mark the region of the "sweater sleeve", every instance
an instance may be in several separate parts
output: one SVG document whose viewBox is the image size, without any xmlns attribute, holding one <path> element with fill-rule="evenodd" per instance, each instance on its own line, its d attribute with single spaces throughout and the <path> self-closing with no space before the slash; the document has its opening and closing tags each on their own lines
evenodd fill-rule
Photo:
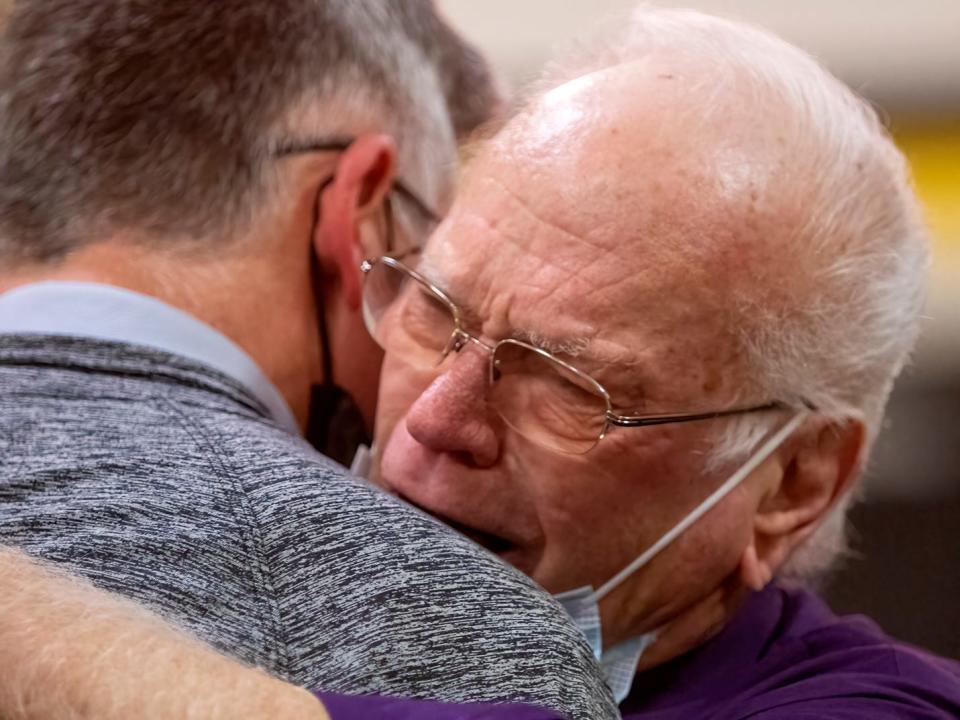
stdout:
<svg viewBox="0 0 960 720">
<path fill-rule="evenodd" d="M 561 720 L 561 716 L 546 710 L 530 706 L 481 704 L 453 704 L 392 698 L 371 695 L 353 696 L 316 692 L 316 696 L 323 702 L 332 720 L 423 720 L 427 718 L 434 720 Z"/>
</svg>

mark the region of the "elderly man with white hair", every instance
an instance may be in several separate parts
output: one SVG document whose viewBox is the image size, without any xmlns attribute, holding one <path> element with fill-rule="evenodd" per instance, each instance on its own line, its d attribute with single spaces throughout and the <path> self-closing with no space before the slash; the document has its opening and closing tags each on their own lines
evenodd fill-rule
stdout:
<svg viewBox="0 0 960 720">
<path fill-rule="evenodd" d="M 956 665 L 886 637 L 869 619 L 837 617 L 803 584 L 826 571 L 843 547 L 844 516 L 879 429 L 890 390 L 915 341 L 929 253 L 903 160 L 869 107 L 801 51 L 758 29 L 689 12 L 640 9 L 619 42 L 554 67 L 535 98 L 476 153 L 452 210 L 424 251 L 366 261 L 363 310 L 371 333 L 386 351 L 378 410 L 374 477 L 381 486 L 473 538 L 555 594 L 592 643 L 625 718 L 659 720 L 686 718 L 960 718 L 960 672 Z"/>
<path fill-rule="evenodd" d="M 843 546 L 844 515 L 879 430 L 889 392 L 915 341 L 928 261 L 927 241 L 904 162 L 870 107 L 798 49 L 758 29 L 689 12 L 640 9 L 621 42 L 555 67 L 538 95 L 474 159 L 453 209 L 422 254 L 367 263 L 367 318 L 386 353 L 378 416 L 379 484 L 469 535 L 552 591 L 593 634 L 610 683 L 628 718 L 725 717 L 960 717 L 960 675 L 956 667 L 894 642 L 866 619 L 839 619 L 797 582 L 823 573 Z"/>
</svg>

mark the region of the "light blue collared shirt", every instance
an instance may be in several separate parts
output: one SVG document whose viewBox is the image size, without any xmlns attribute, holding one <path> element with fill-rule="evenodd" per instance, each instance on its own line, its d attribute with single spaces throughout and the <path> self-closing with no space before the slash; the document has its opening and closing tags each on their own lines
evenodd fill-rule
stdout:
<svg viewBox="0 0 960 720">
<path fill-rule="evenodd" d="M 300 429 L 285 399 L 250 356 L 224 335 L 190 315 L 152 297 L 113 286 L 95 283 L 50 281 L 26 285 L 0 295 L 0 334 L 35 334 L 85 337 L 151 347 L 188 358 L 211 367 L 239 382 L 266 407 L 275 421 L 287 431 L 300 436 Z"/>
</svg>

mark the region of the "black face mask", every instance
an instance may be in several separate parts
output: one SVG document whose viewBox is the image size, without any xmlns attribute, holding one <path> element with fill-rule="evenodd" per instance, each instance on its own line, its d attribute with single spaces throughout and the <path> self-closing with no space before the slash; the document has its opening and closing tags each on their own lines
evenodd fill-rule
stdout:
<svg viewBox="0 0 960 720">
<path fill-rule="evenodd" d="M 318 324 L 321 354 L 325 382 L 312 386 L 306 438 L 317 451 L 349 468 L 360 445 L 372 446 L 372 440 L 359 406 L 351 395 L 333 382 L 333 367 L 325 315 L 322 300 L 319 266 L 316 256 L 311 256 L 314 291 L 318 306 Z M 395 232 L 391 200 L 388 194 L 384 199 L 386 222 L 386 249 L 388 253 L 394 248 Z M 319 197 L 318 193 L 311 232 L 312 237 L 319 218 Z M 332 181 L 328 180 L 321 188 L 321 192 Z"/>
<path fill-rule="evenodd" d="M 332 358 L 324 310 L 321 302 L 318 262 L 312 258 L 315 294 L 318 299 L 318 325 L 324 382 L 312 385 L 306 435 L 306 439 L 315 449 L 344 466 L 349 467 L 360 445 L 372 445 L 372 440 L 359 406 L 348 392 L 334 383 Z"/>
</svg>

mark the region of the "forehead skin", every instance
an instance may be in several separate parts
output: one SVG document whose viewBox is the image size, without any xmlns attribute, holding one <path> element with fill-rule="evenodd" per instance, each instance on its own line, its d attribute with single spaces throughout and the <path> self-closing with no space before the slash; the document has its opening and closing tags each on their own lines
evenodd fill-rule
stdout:
<svg viewBox="0 0 960 720">
<path fill-rule="evenodd" d="M 611 391 L 643 387 L 642 397 L 613 399 L 678 402 L 704 396 L 656 374 L 656 367 L 697 380 L 700 391 L 717 389 L 724 366 L 733 364 L 730 305 L 772 268 L 775 209 L 764 205 L 762 189 L 777 170 L 737 128 L 736 112 L 718 112 L 724 123 L 704 117 L 702 98 L 683 73 L 649 60 L 615 67 L 578 79 L 549 93 L 510 124 L 473 162 L 453 211 L 428 248 L 429 263 L 438 269 L 451 294 L 483 321 L 483 331 L 492 339 L 529 333 L 562 343 L 567 338 L 584 338 L 589 342 L 584 362 Z"/>
</svg>

